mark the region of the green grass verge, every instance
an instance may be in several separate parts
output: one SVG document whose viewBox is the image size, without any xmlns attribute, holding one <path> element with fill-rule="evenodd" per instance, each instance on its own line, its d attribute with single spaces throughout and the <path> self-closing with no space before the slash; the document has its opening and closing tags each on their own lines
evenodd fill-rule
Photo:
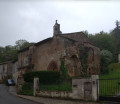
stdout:
<svg viewBox="0 0 120 104">
<path fill-rule="evenodd" d="M 115 63 L 111 64 L 108 66 L 109 72 L 108 74 L 104 74 L 99 76 L 101 80 L 100 79 L 99 82 L 99 94 L 102 96 L 109 96 L 107 95 L 111 96 L 116 95 L 120 92 L 120 84 L 119 86 L 120 80 L 120 64 L 118 63 Z M 103 79 L 110 79 L 108 80 L 102 80 Z"/>
</svg>

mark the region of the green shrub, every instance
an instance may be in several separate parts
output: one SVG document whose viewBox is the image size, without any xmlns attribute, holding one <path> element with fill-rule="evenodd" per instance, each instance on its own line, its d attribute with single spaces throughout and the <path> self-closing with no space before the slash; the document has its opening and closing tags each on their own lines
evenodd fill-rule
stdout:
<svg viewBox="0 0 120 104">
<path fill-rule="evenodd" d="M 110 70 L 107 66 L 105 69 L 100 72 L 103 74 L 108 74 Z"/>
<path fill-rule="evenodd" d="M 23 75 L 24 81 L 33 83 L 34 76 L 35 77 L 39 77 L 40 84 L 46 84 L 57 83 L 59 81 L 60 77 L 60 72 L 56 71 L 32 71 L 34 72 L 30 72 L 26 73 Z"/>
<path fill-rule="evenodd" d="M 23 91 L 19 92 L 19 94 L 24 95 L 34 96 L 33 95 L 33 90 L 21 90 Z"/>
<path fill-rule="evenodd" d="M 22 86 L 22 91 L 19 92 L 19 94 L 24 95 L 28 95 L 33 96 L 33 83 L 28 82 L 24 82 L 24 84 Z"/>
<path fill-rule="evenodd" d="M 25 82 L 22 86 L 22 90 L 29 90 L 33 89 L 33 83 Z"/>
<path fill-rule="evenodd" d="M 61 82 L 64 81 L 66 81 L 67 80 L 69 76 L 68 77 L 68 72 L 67 68 L 65 64 L 65 59 L 61 59 L 61 63 L 60 67 L 61 77 L 60 78 Z"/>
</svg>

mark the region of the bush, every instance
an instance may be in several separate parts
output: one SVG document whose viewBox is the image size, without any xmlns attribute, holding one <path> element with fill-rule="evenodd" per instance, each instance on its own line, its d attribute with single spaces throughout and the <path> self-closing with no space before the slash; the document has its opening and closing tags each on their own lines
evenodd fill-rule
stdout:
<svg viewBox="0 0 120 104">
<path fill-rule="evenodd" d="M 24 95 L 34 96 L 33 95 L 33 90 L 21 90 L 23 91 L 19 92 L 19 94 Z"/>
<path fill-rule="evenodd" d="M 23 75 L 24 81 L 33 83 L 34 76 L 35 77 L 39 77 L 39 80 L 40 84 L 46 84 L 57 83 L 59 81 L 60 77 L 60 72 L 56 71 L 32 71 L 34 72 L 30 72 L 26 73 Z"/>
<path fill-rule="evenodd" d="M 68 78 L 68 71 L 66 66 L 65 65 L 65 59 L 61 59 L 60 72 L 61 70 L 61 76 L 60 80 L 62 81 L 66 81 Z"/>
<path fill-rule="evenodd" d="M 110 70 L 107 66 L 105 69 L 100 72 L 103 74 L 108 74 Z"/>
<path fill-rule="evenodd" d="M 19 92 L 19 94 L 24 95 L 28 95 L 33 96 L 33 83 L 25 82 L 24 83 L 22 86 L 22 91 Z"/>
<path fill-rule="evenodd" d="M 106 50 L 102 50 L 100 53 L 101 58 L 100 59 L 100 64 L 101 72 L 102 74 L 106 74 L 109 73 L 109 69 L 107 68 L 108 66 L 112 61 L 112 53 L 110 51 Z"/>
<path fill-rule="evenodd" d="M 29 90 L 33 89 L 33 83 L 25 82 L 22 86 L 22 90 Z"/>
</svg>

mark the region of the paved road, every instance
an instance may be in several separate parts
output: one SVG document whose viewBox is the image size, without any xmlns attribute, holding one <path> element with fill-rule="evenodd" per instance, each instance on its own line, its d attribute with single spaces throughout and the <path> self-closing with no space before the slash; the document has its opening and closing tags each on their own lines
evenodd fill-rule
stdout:
<svg viewBox="0 0 120 104">
<path fill-rule="evenodd" d="M 6 86 L 2 84 L 0 84 L 0 104 L 38 104 L 38 103 L 33 102 L 28 100 L 30 100 L 22 99 L 22 98 L 17 97 L 9 93 L 9 88 Z M 40 103 L 39 104 L 40 104 Z"/>
</svg>

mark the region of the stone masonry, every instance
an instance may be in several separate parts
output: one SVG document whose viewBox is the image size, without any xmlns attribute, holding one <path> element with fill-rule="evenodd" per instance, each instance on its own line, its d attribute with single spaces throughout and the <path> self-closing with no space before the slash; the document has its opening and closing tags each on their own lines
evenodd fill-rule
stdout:
<svg viewBox="0 0 120 104">
<path fill-rule="evenodd" d="M 78 32 L 72 33 L 62 34 L 60 30 L 60 24 L 57 23 L 57 20 L 53 28 L 53 30 L 54 33 L 53 37 L 49 38 L 46 39 L 34 44 L 34 45 L 27 48 L 19 51 L 18 58 L 18 64 L 19 76 L 20 76 L 25 72 L 35 70 L 33 71 L 50 70 L 54 70 L 52 71 L 60 70 L 61 59 L 65 59 L 65 64 L 68 70 L 68 74 L 71 76 L 82 76 L 86 74 L 89 75 L 94 74 L 98 74 L 99 72 L 99 52 L 100 52 L 99 48 L 98 48 L 92 44 L 88 37 L 82 32 Z"/>
</svg>

